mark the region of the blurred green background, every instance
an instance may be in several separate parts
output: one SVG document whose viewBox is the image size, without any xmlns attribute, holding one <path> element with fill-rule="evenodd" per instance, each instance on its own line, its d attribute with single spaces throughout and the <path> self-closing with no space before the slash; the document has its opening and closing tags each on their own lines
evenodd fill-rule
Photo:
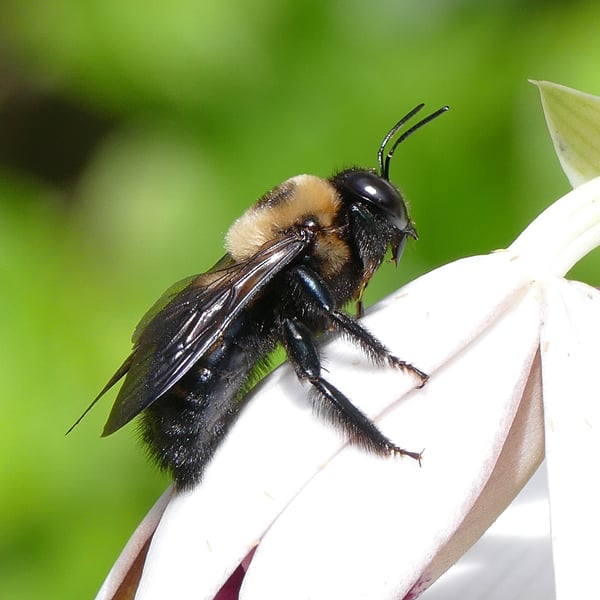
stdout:
<svg viewBox="0 0 600 600">
<path fill-rule="evenodd" d="M 98 437 L 114 396 L 104 399 L 69 437 L 63 435 L 130 350 L 129 336 L 142 313 L 169 284 L 189 274 L 207 269 L 222 253 L 222 238 L 231 221 L 268 188 L 302 171 L 322 175 L 352 164 L 374 166 L 379 140 L 395 120 L 423 100 L 429 111 L 448 103 L 453 110 L 400 147 L 392 164 L 392 177 L 405 192 L 422 239 L 409 245 L 399 271 L 384 265 L 368 291 L 368 304 L 414 277 L 452 259 L 506 246 L 533 217 L 568 188 L 546 133 L 537 93 L 526 78 L 546 79 L 598 94 L 600 90 L 600 4 L 584 2 L 420 0 L 186 1 L 61 0 L 40 2 L 2 1 L 0 7 L 0 400 L 0 597 L 14 599 L 91 598 L 133 529 L 167 483 L 145 460 L 131 426 L 106 440 Z M 598 285 L 598 256 L 579 265 L 576 276 Z"/>
</svg>

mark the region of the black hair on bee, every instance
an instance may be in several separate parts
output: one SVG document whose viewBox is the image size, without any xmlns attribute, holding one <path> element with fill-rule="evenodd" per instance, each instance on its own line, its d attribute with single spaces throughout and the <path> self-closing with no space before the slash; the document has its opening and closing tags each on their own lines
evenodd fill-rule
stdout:
<svg viewBox="0 0 600 600">
<path fill-rule="evenodd" d="M 110 388 L 125 378 L 102 434 L 112 434 L 140 414 L 141 435 L 157 465 L 171 474 L 178 489 L 188 489 L 200 482 L 205 467 L 244 404 L 246 390 L 277 345 L 281 345 L 300 380 L 310 382 L 320 411 L 343 429 L 350 441 L 380 455 L 406 455 L 419 460 L 421 455 L 395 445 L 343 393 L 324 379 L 315 337 L 326 330 L 335 329 L 357 344 L 375 364 L 403 369 L 414 374 L 422 387 L 428 375 L 395 356 L 354 318 L 342 311 L 347 302 L 355 301 L 361 313 L 363 290 L 383 260 L 389 246 L 396 265 L 408 237 L 418 238 L 403 197 L 389 179 L 390 162 L 397 146 L 415 131 L 447 110 L 444 106 L 399 135 L 385 155 L 389 140 L 425 105 L 421 104 L 400 120 L 383 139 L 378 151 L 379 171 L 354 167 L 340 172 L 327 179 L 310 175 L 294 176 L 267 193 L 233 223 L 226 236 L 227 254 L 208 272 L 188 278 L 169 289 L 145 315 L 133 335 L 133 351 L 73 427 Z"/>
</svg>

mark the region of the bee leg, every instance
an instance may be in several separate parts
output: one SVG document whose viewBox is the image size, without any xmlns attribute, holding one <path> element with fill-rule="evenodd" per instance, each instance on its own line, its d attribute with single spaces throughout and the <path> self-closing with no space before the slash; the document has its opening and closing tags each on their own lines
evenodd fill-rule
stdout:
<svg viewBox="0 0 600 600">
<path fill-rule="evenodd" d="M 294 273 L 298 281 L 309 295 L 313 303 L 317 303 L 319 310 L 326 315 L 335 329 L 358 344 L 363 351 L 375 365 L 382 366 L 386 363 L 393 367 L 398 368 L 414 373 L 421 381 L 419 387 L 423 387 L 429 378 L 427 374 L 411 364 L 398 358 L 391 353 L 387 347 L 383 344 L 357 321 L 346 314 L 335 309 L 333 299 L 327 285 L 317 273 L 305 267 L 301 266 L 295 269 Z"/>
<path fill-rule="evenodd" d="M 374 364 L 383 366 L 386 362 L 393 367 L 408 371 L 415 374 L 421 381 L 419 388 L 424 387 L 430 376 L 413 365 L 400 359 L 391 353 L 387 347 L 355 320 L 344 313 L 336 311 L 328 313 L 335 329 L 348 337 L 357 343 Z"/>
<path fill-rule="evenodd" d="M 288 357 L 294 368 L 299 379 L 310 383 L 315 390 L 318 410 L 345 431 L 351 442 L 377 454 L 385 456 L 394 455 L 406 455 L 420 462 L 421 454 L 403 449 L 397 446 L 383 434 L 369 418 L 361 411 L 338 389 L 321 377 L 321 363 L 310 330 L 299 321 L 284 319 L 282 323 L 282 341 Z"/>
</svg>

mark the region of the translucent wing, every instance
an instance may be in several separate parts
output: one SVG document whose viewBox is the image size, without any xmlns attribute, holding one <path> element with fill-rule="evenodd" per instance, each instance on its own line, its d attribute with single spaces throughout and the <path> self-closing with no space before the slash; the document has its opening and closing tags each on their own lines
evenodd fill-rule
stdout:
<svg viewBox="0 0 600 600">
<path fill-rule="evenodd" d="M 116 400 L 102 435 L 107 435 L 117 430 L 154 402 L 181 378 L 219 339 L 228 329 L 238 316 L 273 277 L 279 273 L 306 248 L 307 242 L 296 236 L 289 236 L 269 243 L 247 261 L 201 275 L 194 279 L 158 312 L 138 335 L 135 348 L 130 356 L 108 384 L 112 384 L 127 371 L 127 376 Z"/>
<path fill-rule="evenodd" d="M 143 318 L 134 335 L 134 349 L 77 423 L 83 417 L 101 396 L 126 375 L 124 383 L 118 395 L 103 432 L 104 437 L 118 430 L 155 401 L 179 380 L 224 334 L 239 315 L 270 281 L 306 249 L 308 241 L 296 235 L 291 235 L 266 244 L 246 262 L 232 264 L 227 257 L 215 265 L 216 270 L 185 280 L 174 286 L 184 285 L 180 292 L 170 288 Z"/>
<path fill-rule="evenodd" d="M 203 277 L 202 275 L 193 275 L 185 278 L 175 283 L 168 288 L 144 315 L 138 324 L 132 336 L 132 343 L 136 344 L 141 334 L 156 315 L 181 292 L 190 285 L 193 281 Z M 207 273 L 207 275 L 226 270 L 234 266 L 235 262 L 228 253 L 220 259 Z"/>
</svg>

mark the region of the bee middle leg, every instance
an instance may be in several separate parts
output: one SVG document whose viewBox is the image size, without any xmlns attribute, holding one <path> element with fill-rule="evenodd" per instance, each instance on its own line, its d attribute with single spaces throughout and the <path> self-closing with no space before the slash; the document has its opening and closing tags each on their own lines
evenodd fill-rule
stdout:
<svg viewBox="0 0 600 600">
<path fill-rule="evenodd" d="M 412 452 L 399 447 L 386 437 L 368 417 L 361 411 L 339 390 L 321 376 L 321 365 L 318 352 L 309 329 L 299 321 L 285 318 L 282 323 L 282 341 L 288 357 L 294 368 L 299 379 L 308 381 L 312 385 L 316 395 L 318 409 L 327 417 L 345 431 L 351 442 L 380 455 L 405 455 L 420 461 L 421 453 Z"/>
</svg>

